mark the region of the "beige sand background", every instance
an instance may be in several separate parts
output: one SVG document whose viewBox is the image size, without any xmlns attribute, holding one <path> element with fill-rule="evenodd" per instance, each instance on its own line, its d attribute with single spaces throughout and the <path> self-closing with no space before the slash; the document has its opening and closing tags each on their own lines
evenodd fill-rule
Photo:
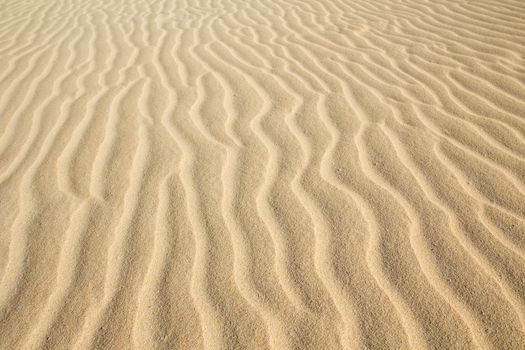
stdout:
<svg viewBox="0 0 525 350">
<path fill-rule="evenodd" d="M 515 0 L 0 0 L 0 349 L 525 349 L 525 1 Z"/>
</svg>

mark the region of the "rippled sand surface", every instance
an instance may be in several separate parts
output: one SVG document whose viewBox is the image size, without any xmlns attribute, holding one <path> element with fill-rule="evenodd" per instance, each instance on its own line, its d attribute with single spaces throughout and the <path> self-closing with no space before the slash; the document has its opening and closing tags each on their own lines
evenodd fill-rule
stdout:
<svg viewBox="0 0 525 350">
<path fill-rule="evenodd" d="M 525 349 L 525 1 L 509 0 L 0 0 L 0 349 L 22 349 Z"/>
</svg>

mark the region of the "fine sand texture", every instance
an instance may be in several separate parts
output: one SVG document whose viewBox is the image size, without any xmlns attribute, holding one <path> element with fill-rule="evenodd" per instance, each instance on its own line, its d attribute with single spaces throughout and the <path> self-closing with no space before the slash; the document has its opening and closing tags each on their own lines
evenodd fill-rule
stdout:
<svg viewBox="0 0 525 350">
<path fill-rule="evenodd" d="M 284 349 L 525 349 L 525 0 L 0 0 L 0 349 Z"/>
</svg>

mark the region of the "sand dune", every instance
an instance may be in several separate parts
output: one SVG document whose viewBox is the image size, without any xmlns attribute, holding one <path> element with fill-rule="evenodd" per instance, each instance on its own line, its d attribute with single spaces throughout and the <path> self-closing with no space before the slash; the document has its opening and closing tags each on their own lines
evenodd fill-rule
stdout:
<svg viewBox="0 0 525 350">
<path fill-rule="evenodd" d="M 519 0 L 437 1 L 397 0 L 86 0 L 0 0 L 0 349 L 525 349 L 525 3 Z"/>
</svg>

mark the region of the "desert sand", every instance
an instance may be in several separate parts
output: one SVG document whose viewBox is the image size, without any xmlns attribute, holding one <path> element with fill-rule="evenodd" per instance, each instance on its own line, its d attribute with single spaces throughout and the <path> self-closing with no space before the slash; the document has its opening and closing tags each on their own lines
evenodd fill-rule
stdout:
<svg viewBox="0 0 525 350">
<path fill-rule="evenodd" d="M 525 1 L 511 0 L 0 0 L 0 349 L 525 349 Z"/>
</svg>

